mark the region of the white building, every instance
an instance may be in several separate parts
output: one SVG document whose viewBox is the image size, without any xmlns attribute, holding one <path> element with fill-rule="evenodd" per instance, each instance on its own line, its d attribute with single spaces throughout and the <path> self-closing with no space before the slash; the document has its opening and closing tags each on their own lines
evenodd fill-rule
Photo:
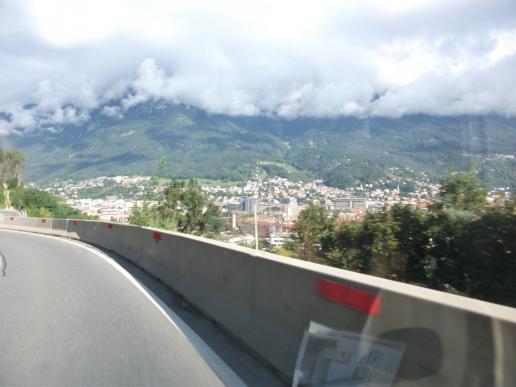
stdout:
<svg viewBox="0 0 516 387">
<path fill-rule="evenodd" d="M 286 242 L 290 240 L 290 235 L 292 234 L 284 233 L 280 233 L 274 234 L 275 233 L 271 234 L 269 238 L 269 242 L 272 247 L 282 247 Z"/>
</svg>

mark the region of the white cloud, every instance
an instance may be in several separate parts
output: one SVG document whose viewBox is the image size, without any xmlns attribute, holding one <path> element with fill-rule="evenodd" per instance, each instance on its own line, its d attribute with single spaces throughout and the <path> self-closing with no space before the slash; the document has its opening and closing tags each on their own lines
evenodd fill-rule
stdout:
<svg viewBox="0 0 516 387">
<path fill-rule="evenodd" d="M 488 113 L 516 115 L 516 5 L 512 0 L 368 1 L 351 3 L 339 1 L 310 2 L 306 1 L 217 2 L 205 1 L 171 2 L 163 0 L 137 1 L 7 0 L 0 3 L 0 109 L 10 119 L 0 121 L 0 132 L 85 122 L 93 108 L 108 116 L 121 117 L 125 109 L 152 98 L 160 98 L 196 106 L 211 112 L 239 115 L 274 114 L 288 117 L 304 116 L 369 115 L 394 116 L 415 113 L 441 114 Z"/>
<path fill-rule="evenodd" d="M 122 108 L 118 106 L 104 106 L 101 110 L 101 114 L 106 115 L 104 116 L 119 118 L 123 118 L 123 115 Z"/>
</svg>

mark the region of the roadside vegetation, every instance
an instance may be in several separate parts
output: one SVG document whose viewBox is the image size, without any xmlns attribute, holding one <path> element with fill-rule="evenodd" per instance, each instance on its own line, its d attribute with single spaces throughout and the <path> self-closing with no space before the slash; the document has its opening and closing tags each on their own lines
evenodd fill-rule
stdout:
<svg viewBox="0 0 516 387">
<path fill-rule="evenodd" d="M 436 289 L 512 306 L 516 306 L 516 242 L 515 233 L 516 227 L 516 201 L 503 200 L 488 205 L 486 193 L 473 172 L 451 173 L 441 182 L 440 199 L 425 210 L 402 204 L 386 207 L 382 211 L 367 214 L 361 221 L 340 222 L 338 214 L 331 214 L 324 205 L 312 204 L 300 213 L 292 239 L 281 248 L 271 249 L 275 253 L 335 267 Z M 218 206 L 208 200 L 196 181 L 172 180 L 165 190 L 163 197 L 154 205 L 135 206 L 129 219 L 130 223 L 216 238 L 227 228 Z M 262 242 L 261 249 L 268 247 Z"/>
<path fill-rule="evenodd" d="M 73 208 L 68 205 L 61 199 L 50 194 L 50 193 L 33 188 L 26 188 L 23 183 L 22 173 L 24 157 L 22 153 L 16 149 L 12 150 L 0 150 L 0 208 L 13 208 L 25 213 L 30 217 L 42 217 L 84 219 L 92 218 Z"/>
<path fill-rule="evenodd" d="M 11 204 L 12 207 L 22 211 L 26 211 L 28 217 L 34 217 L 78 219 L 92 219 L 92 218 L 71 207 L 61 199 L 50 194 L 50 193 L 33 188 L 26 188 L 22 186 L 10 190 Z"/>
<path fill-rule="evenodd" d="M 173 179 L 165 190 L 163 197 L 156 206 L 145 203 L 141 206 L 135 205 L 128 220 L 131 224 L 160 228 L 192 234 L 205 236 L 215 238 L 223 228 L 224 220 L 221 215 L 220 207 L 207 199 L 197 182 L 193 180 L 183 181 Z"/>
<path fill-rule="evenodd" d="M 397 204 L 380 212 L 367 214 L 363 221 L 352 221 L 339 224 L 337 216 L 330 216 L 325 206 L 314 204 L 300 213 L 294 238 L 286 246 L 291 256 L 294 252 L 299 258 L 336 267 L 419 285 L 516 307 L 516 203 L 514 199 L 487 206 L 486 195 L 473 172 L 450 174 L 442 183 L 440 200 L 425 211 L 406 205 Z"/>
</svg>

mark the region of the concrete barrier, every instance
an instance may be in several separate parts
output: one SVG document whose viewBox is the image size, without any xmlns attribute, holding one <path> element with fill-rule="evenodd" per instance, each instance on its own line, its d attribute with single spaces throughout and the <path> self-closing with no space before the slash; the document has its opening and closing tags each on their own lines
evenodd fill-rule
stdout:
<svg viewBox="0 0 516 387">
<path fill-rule="evenodd" d="M 66 236 L 86 242 L 97 246 L 120 255 L 136 263 L 136 259 L 140 255 L 142 236 L 141 227 L 132 225 L 123 224 L 81 220 L 69 220 L 67 224 Z"/>
<path fill-rule="evenodd" d="M 71 238 L 80 240 L 92 244 L 110 251 L 115 251 L 115 249 L 118 244 L 118 237 L 119 233 L 113 231 L 125 226 L 119 224 L 116 226 L 112 223 L 83 220 L 69 220 L 67 224 L 67 236 Z"/>
<path fill-rule="evenodd" d="M 11 216 L 7 216 L 9 217 L 4 217 L 3 223 L 4 227 L 13 229 L 18 230 L 38 232 L 39 233 L 52 234 L 52 229 L 53 219 L 45 218 L 30 218 Z"/>
<path fill-rule="evenodd" d="M 70 219 L 67 223 L 66 236 L 73 239 L 80 239 L 79 234 L 80 232 L 82 235 L 82 229 L 84 226 L 84 221 L 74 219 Z"/>
<path fill-rule="evenodd" d="M 63 236 L 67 236 L 67 226 L 68 220 L 66 219 L 53 219 L 52 224 L 52 234 L 54 235 Z"/>
<path fill-rule="evenodd" d="M 266 360 L 288 380 L 293 378 L 298 354 L 306 331 L 313 321 L 337 332 L 402 344 L 404 351 L 392 386 L 516 385 L 516 309 L 405 284 L 230 245 L 193 236 L 136 226 L 89 221 L 43 221 L 36 219 L 0 220 L 1 227 L 64 235 L 87 242 L 122 255 L 179 293 L 257 355 Z"/>
<path fill-rule="evenodd" d="M 393 338 L 406 344 L 410 354 L 400 366 L 399 377 L 404 376 L 407 383 L 412 386 L 424 378 L 429 385 L 459 385 L 465 376 L 459 366 L 463 366 L 473 384 L 481 384 L 494 380 L 492 359 L 493 321 L 510 320 L 510 338 L 516 345 L 516 310 L 378 278 L 349 272 L 242 248 L 230 248 L 225 244 L 185 235 L 163 233 L 161 242 L 151 242 L 148 234 L 144 239 L 141 258 L 136 263 L 182 294 L 191 302 L 227 329 L 233 335 L 289 378 L 293 375 L 296 358 L 303 335 L 311 321 L 342 331 L 376 337 Z M 382 311 L 374 316 L 323 297 L 315 290 L 321 280 L 360 290 L 381 299 Z M 510 374 L 511 380 L 516 380 L 516 373 L 508 365 L 504 371 Z M 505 352 L 512 352 L 512 360 L 515 354 L 507 342 L 501 344 Z"/>
<path fill-rule="evenodd" d="M 220 243 L 205 243 L 205 239 L 151 229 L 143 228 L 142 233 L 142 252 L 136 263 L 141 267 L 181 294 L 192 303 L 212 318 L 220 323 L 236 336 L 240 338 L 240 333 L 249 329 L 253 306 L 254 278 L 253 274 L 255 262 L 244 252 L 227 249 L 227 245 Z M 161 240 L 155 239 L 154 233 L 160 233 Z"/>
<path fill-rule="evenodd" d="M 140 226 L 128 225 L 124 225 L 121 227 L 117 223 L 112 231 L 115 235 L 116 245 L 111 246 L 111 250 L 124 257 L 134 263 L 137 264 L 141 254 L 143 240 L 147 235 L 145 234 Z"/>
<path fill-rule="evenodd" d="M 100 247 L 104 247 L 106 238 L 105 233 L 104 233 L 107 229 L 107 224 L 102 222 L 90 221 L 77 220 L 74 222 L 68 222 L 67 231 L 70 237 L 81 240 L 88 243 L 94 244 Z"/>
</svg>

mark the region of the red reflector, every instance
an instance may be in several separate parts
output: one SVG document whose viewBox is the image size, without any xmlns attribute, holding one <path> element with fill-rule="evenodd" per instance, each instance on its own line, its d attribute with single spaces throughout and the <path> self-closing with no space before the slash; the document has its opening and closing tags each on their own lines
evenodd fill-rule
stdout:
<svg viewBox="0 0 516 387">
<path fill-rule="evenodd" d="M 319 295 L 332 301 L 341 304 L 368 314 L 372 316 L 376 316 L 380 313 L 381 305 L 381 299 L 376 295 L 368 292 L 331 281 L 323 279 L 319 279 L 316 284 L 316 288 Z"/>
<path fill-rule="evenodd" d="M 162 237 L 161 233 L 157 232 L 153 232 L 153 239 L 157 241 L 161 240 L 162 238 Z"/>
<path fill-rule="evenodd" d="M 44 223 L 46 222 L 46 219 L 41 219 L 41 222 Z"/>
<path fill-rule="evenodd" d="M 73 224 L 76 225 L 78 224 L 78 221 L 77 220 L 73 220 Z"/>
<path fill-rule="evenodd" d="M 10 217 L 10 220 L 13 221 L 14 219 L 14 217 Z"/>
<path fill-rule="evenodd" d="M 108 224 L 107 228 L 108 227 L 110 229 L 114 228 L 113 227 L 113 225 L 112 224 Z"/>
</svg>

